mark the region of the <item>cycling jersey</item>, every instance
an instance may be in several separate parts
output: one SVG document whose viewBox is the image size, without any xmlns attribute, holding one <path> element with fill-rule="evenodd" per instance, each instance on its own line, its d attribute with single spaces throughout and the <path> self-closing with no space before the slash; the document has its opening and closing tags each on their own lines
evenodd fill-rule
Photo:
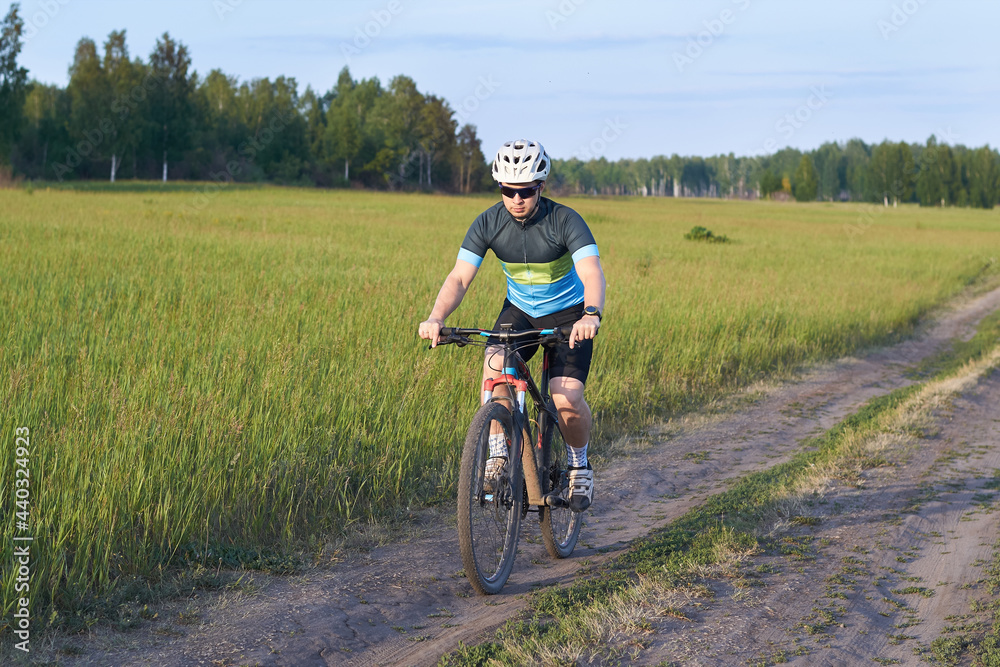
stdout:
<svg viewBox="0 0 1000 667">
<path fill-rule="evenodd" d="M 477 217 L 468 231 L 457 257 L 479 268 L 488 250 L 493 250 L 508 278 L 507 300 L 532 317 L 546 316 L 582 303 L 584 299 L 584 287 L 573 265 L 582 259 L 599 255 L 596 243 L 587 225 L 577 212 L 542 196 L 532 217 L 523 223 L 516 221 L 501 201 Z"/>
</svg>

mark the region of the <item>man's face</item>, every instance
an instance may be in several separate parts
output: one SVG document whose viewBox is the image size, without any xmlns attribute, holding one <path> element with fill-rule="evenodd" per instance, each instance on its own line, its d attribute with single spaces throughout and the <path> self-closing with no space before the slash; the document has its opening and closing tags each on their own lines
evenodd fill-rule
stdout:
<svg viewBox="0 0 1000 667">
<path fill-rule="evenodd" d="M 532 183 L 524 183 L 520 184 L 504 183 L 500 184 L 502 188 L 509 188 L 517 190 L 523 190 L 526 188 L 533 188 L 537 186 L 537 190 L 532 194 L 525 198 L 519 193 L 514 193 L 514 197 L 510 197 L 501 190 L 502 200 L 509 213 L 517 220 L 522 220 L 528 217 L 533 211 L 544 188 L 544 182 L 536 182 Z"/>
</svg>

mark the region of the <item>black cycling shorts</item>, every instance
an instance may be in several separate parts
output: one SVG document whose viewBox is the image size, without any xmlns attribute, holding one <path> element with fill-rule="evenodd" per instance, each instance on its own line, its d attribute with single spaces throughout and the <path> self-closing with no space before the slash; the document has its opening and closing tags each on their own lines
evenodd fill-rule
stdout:
<svg viewBox="0 0 1000 667">
<path fill-rule="evenodd" d="M 550 378 L 561 377 L 572 377 L 586 384 L 593 353 L 593 339 L 575 341 L 573 350 L 569 347 L 568 342 L 546 349 Z M 583 303 L 554 313 L 536 318 L 530 317 L 506 299 L 493 330 L 499 330 L 501 324 L 511 324 L 514 330 L 554 328 L 564 326 L 573 326 L 583 315 Z M 538 347 L 538 343 L 518 349 L 519 354 L 526 362 L 533 357 Z M 495 366 L 502 365 L 502 359 L 498 358 Z M 494 339 L 490 339 L 491 344 L 498 343 Z"/>
</svg>

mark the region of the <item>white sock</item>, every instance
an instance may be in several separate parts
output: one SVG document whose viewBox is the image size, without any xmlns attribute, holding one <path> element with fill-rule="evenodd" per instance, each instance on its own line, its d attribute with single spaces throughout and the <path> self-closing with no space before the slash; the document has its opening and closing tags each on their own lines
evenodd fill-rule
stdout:
<svg viewBox="0 0 1000 667">
<path fill-rule="evenodd" d="M 587 455 L 587 449 L 589 443 L 580 448 L 576 448 L 567 444 L 566 448 L 569 466 L 581 468 L 588 466 Z"/>
<path fill-rule="evenodd" d="M 505 437 L 502 433 L 498 434 L 491 434 L 489 437 L 489 443 L 490 457 L 502 457 L 506 458 L 508 454 Z"/>
</svg>

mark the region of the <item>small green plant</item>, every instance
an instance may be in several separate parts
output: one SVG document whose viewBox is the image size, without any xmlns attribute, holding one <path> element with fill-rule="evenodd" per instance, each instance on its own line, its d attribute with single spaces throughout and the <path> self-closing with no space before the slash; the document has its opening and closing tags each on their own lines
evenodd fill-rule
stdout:
<svg viewBox="0 0 1000 667">
<path fill-rule="evenodd" d="M 703 241 L 711 243 L 726 243 L 729 239 L 724 235 L 716 235 L 711 231 L 704 227 L 700 226 L 694 226 L 690 231 L 684 235 L 684 239 L 695 241 Z"/>
<path fill-rule="evenodd" d="M 934 595 L 934 591 L 925 587 L 910 586 L 902 589 L 892 589 L 891 592 L 895 594 L 905 595 L 910 594 L 918 594 L 924 597 L 931 597 Z"/>
<path fill-rule="evenodd" d="M 684 460 L 690 460 L 700 464 L 707 460 L 709 460 L 710 456 L 707 452 L 701 451 L 695 452 L 689 452 L 685 454 L 682 458 Z"/>
<path fill-rule="evenodd" d="M 964 654 L 969 645 L 969 641 L 964 637 L 942 637 L 934 640 L 931 644 L 931 650 L 934 657 L 937 662 L 944 665 L 957 665 L 960 659 Z"/>
<path fill-rule="evenodd" d="M 811 516 L 797 515 L 790 518 L 790 524 L 798 526 L 813 526 L 818 525 L 822 522 L 822 518 Z"/>
</svg>

